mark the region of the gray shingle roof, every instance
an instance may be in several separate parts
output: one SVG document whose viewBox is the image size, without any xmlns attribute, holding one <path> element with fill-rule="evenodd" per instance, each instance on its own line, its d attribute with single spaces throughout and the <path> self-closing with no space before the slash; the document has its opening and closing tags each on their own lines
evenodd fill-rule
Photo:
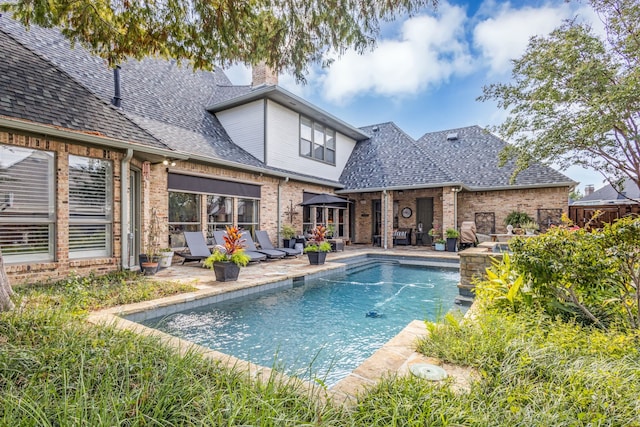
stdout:
<svg viewBox="0 0 640 427">
<path fill-rule="evenodd" d="M 393 123 L 386 123 L 361 128 L 362 131 L 370 135 L 369 139 L 357 143 L 339 180 L 345 185 L 345 190 L 368 190 L 384 188 L 419 186 L 435 186 L 452 182 L 453 177 L 436 163 L 424 152 L 419 144 Z"/>
<path fill-rule="evenodd" d="M 110 105 L 102 101 L 92 93 L 79 85 L 67 74 L 53 66 L 35 53 L 27 49 L 3 31 L 0 26 L 0 89 L 0 115 L 73 130 L 93 133 L 125 141 L 138 143 L 160 148 L 167 148 L 161 142 L 136 125 Z"/>
<path fill-rule="evenodd" d="M 534 163 L 527 169 L 519 173 L 513 186 L 509 181 L 514 169 L 514 162 L 507 163 L 504 167 L 498 166 L 498 154 L 508 143 L 478 126 L 472 126 L 424 134 L 418 141 L 425 151 L 440 167 L 445 168 L 452 178 L 470 189 L 489 189 L 494 188 L 551 185 L 572 185 L 576 183 L 556 170 L 539 163 Z M 456 133 L 459 138 L 454 140 L 448 140 L 447 135 Z"/>
<path fill-rule="evenodd" d="M 573 203 L 573 205 L 588 205 L 614 203 L 634 203 L 640 199 L 640 190 L 637 185 L 633 180 L 627 178 L 623 183 L 622 188 L 622 195 L 609 184 L 595 191 L 591 194 Z"/>
<path fill-rule="evenodd" d="M 513 170 L 513 163 L 498 167 L 498 154 L 507 143 L 477 126 L 428 133 L 416 141 L 406 134 L 393 123 L 386 123 L 360 128 L 370 135 L 370 139 L 358 143 L 339 180 L 345 185 L 345 190 L 361 190 L 387 188 L 418 187 L 432 187 L 444 185 L 462 185 L 471 190 L 548 185 L 574 185 L 573 181 L 553 169 L 540 164 L 534 164 L 528 169 L 519 174 L 515 184 L 511 185 L 509 181 Z M 447 135 L 454 133 L 459 137 L 455 140 L 447 140 Z"/>
</svg>

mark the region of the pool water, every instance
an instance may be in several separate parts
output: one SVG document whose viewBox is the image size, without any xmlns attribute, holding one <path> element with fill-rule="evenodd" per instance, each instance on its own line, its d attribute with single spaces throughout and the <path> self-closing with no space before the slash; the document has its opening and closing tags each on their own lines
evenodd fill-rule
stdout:
<svg viewBox="0 0 640 427">
<path fill-rule="evenodd" d="M 145 320 L 143 324 L 215 350 L 264 366 L 277 368 L 289 374 L 320 381 L 330 387 L 343 378 L 403 329 L 411 320 L 434 320 L 456 306 L 454 300 L 458 292 L 459 272 L 453 269 L 431 268 L 377 262 L 339 275 L 327 276 L 297 287 L 214 304 L 173 314 L 167 317 Z"/>
</svg>

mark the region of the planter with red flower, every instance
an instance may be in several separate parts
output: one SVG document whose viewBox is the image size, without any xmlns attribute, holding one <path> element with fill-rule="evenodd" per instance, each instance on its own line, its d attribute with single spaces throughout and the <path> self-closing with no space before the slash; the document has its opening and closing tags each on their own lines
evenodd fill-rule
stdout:
<svg viewBox="0 0 640 427">
<path fill-rule="evenodd" d="M 244 239 L 242 239 L 242 233 L 239 228 L 227 226 L 224 238 L 224 245 L 219 245 L 215 247 L 213 254 L 206 259 L 203 264 L 205 267 L 213 269 L 217 280 L 221 282 L 234 281 L 238 279 L 240 268 L 245 266 L 249 263 L 250 257 L 244 253 Z"/>
<path fill-rule="evenodd" d="M 314 229 L 312 231 L 312 237 L 309 242 L 309 244 L 304 248 L 304 252 L 308 255 L 309 261 L 311 265 L 321 265 L 325 263 L 327 252 L 331 251 L 331 244 L 325 240 L 326 227 L 319 225 Z"/>
</svg>

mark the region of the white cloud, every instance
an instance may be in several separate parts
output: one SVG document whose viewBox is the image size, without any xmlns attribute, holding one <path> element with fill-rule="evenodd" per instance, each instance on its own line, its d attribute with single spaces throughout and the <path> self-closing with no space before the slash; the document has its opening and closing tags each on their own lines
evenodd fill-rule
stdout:
<svg viewBox="0 0 640 427">
<path fill-rule="evenodd" d="M 484 60 L 495 75 L 510 72 L 512 67 L 511 60 L 522 56 L 532 36 L 548 34 L 565 20 L 575 18 L 592 23 L 594 30 L 599 33 L 602 25 L 591 8 L 582 6 L 575 9 L 575 4 L 565 3 L 544 6 L 537 8 L 527 6 L 517 9 L 513 8 L 509 3 L 498 5 L 490 0 L 483 4 L 482 14 L 491 16 L 485 19 L 480 19 L 473 32 L 474 46 L 479 49 Z"/>
<path fill-rule="evenodd" d="M 328 101 L 342 103 L 356 96 L 367 93 L 391 97 L 409 95 L 446 81 L 453 75 L 464 75 L 470 72 L 473 66 L 464 34 L 465 10 L 441 2 L 437 16 L 424 15 L 409 18 L 402 24 L 397 39 L 380 39 L 375 50 L 360 55 L 354 52 L 349 52 L 336 60 L 321 78 L 324 96 Z"/>
</svg>

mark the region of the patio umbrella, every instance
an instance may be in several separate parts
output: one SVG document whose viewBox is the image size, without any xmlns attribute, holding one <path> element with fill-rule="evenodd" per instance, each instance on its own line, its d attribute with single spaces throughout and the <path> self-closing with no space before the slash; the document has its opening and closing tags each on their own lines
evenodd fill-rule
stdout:
<svg viewBox="0 0 640 427">
<path fill-rule="evenodd" d="M 351 202 L 347 200 L 330 194 L 325 194 L 321 194 L 314 196 L 298 205 L 305 206 L 322 206 L 342 204 Z"/>
</svg>

